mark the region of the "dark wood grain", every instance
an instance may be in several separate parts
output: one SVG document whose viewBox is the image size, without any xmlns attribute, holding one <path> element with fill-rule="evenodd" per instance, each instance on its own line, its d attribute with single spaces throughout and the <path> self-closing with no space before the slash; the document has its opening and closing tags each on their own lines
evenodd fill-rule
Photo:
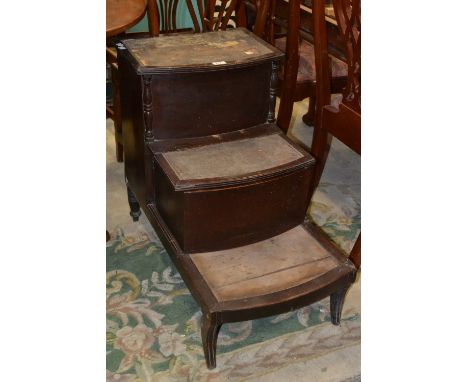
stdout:
<svg viewBox="0 0 468 382">
<path fill-rule="evenodd" d="M 353 263 L 356 267 L 358 269 L 360 268 L 361 262 L 361 235 L 360 233 L 354 245 L 350 254 L 349 258 Z"/>
<path fill-rule="evenodd" d="M 208 312 L 203 312 L 201 322 L 201 331 L 202 343 L 206 361 L 208 369 L 214 369 L 216 366 L 216 348 L 217 338 L 219 331 L 221 327 L 221 323 L 218 319 L 218 315 L 217 312 L 212 313 Z"/>
<path fill-rule="evenodd" d="M 341 314 L 346 294 L 348 290 L 348 288 L 344 288 L 342 289 L 337 291 L 331 294 L 330 299 L 330 307 L 331 321 L 333 325 L 340 325 L 341 318 Z"/>
<path fill-rule="evenodd" d="M 130 215 L 132 218 L 134 222 L 138 221 L 141 214 L 140 206 L 137 199 L 135 195 L 129 186 L 127 184 L 127 191 L 128 201 L 130 208 Z"/>
<path fill-rule="evenodd" d="M 207 178 L 207 174 L 197 179 L 193 179 L 193 175 L 186 179 L 181 179 L 174 169 L 174 165 L 165 158 L 163 152 L 157 152 L 157 145 L 152 145 L 155 151 L 154 176 L 157 187 L 154 196 L 161 214 L 175 235 L 182 250 L 187 253 L 225 249 L 254 242 L 285 231 L 301 222 L 309 203 L 309 192 L 313 159 L 299 147 L 281 137 L 278 143 L 283 140 L 285 147 L 276 147 L 272 138 L 270 147 L 261 148 L 271 151 L 271 155 L 277 156 L 288 147 L 295 155 L 287 162 L 272 161 L 255 171 L 247 172 L 241 168 L 237 170 L 234 158 L 230 160 L 231 171 L 239 171 L 239 175 Z M 214 159 L 217 151 L 216 147 L 224 143 L 223 135 L 211 138 L 206 146 L 200 146 L 200 140 L 196 141 L 196 149 L 202 153 L 205 148 L 210 150 L 209 158 Z M 250 144 L 254 138 L 258 139 L 280 137 L 278 128 L 274 134 L 251 136 L 248 140 L 226 141 L 234 144 L 242 150 L 243 141 Z M 241 165 L 246 158 L 247 163 L 257 160 L 257 146 L 240 154 Z M 176 151 L 166 145 L 165 149 L 170 154 L 183 155 L 184 151 L 180 148 Z M 218 158 L 207 167 L 211 172 L 222 158 Z M 201 160 L 191 156 L 191 161 L 197 161 L 201 166 Z M 223 169 L 220 162 L 216 173 Z M 186 151 L 192 148 L 185 146 Z"/>
</svg>

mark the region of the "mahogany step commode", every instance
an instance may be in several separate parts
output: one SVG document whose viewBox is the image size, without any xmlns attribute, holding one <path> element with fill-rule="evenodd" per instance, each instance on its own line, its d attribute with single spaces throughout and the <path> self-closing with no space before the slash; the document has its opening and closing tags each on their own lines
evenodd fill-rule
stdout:
<svg viewBox="0 0 468 382">
<path fill-rule="evenodd" d="M 331 295 L 332 323 L 339 323 L 344 294 L 355 278 L 356 268 L 319 228 L 306 219 L 306 210 L 310 202 L 315 159 L 286 136 L 274 122 L 278 67 L 284 55 L 243 28 L 200 34 L 182 34 L 135 40 L 126 40 L 119 44 L 118 64 L 121 75 L 121 88 L 125 170 L 132 216 L 138 220 L 140 205 L 156 231 L 202 311 L 202 337 L 207 367 L 216 367 L 216 341 L 219 328 L 223 323 L 247 320 L 289 311 Z"/>
</svg>

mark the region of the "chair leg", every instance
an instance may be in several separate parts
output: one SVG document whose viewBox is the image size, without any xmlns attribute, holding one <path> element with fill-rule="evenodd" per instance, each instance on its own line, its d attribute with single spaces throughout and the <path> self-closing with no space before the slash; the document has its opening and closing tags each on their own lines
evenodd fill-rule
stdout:
<svg viewBox="0 0 468 382">
<path fill-rule="evenodd" d="M 141 214 L 140 206 L 133 192 L 127 184 L 127 189 L 128 201 L 130 208 L 130 217 L 131 215 L 134 222 L 138 221 Z"/>
<path fill-rule="evenodd" d="M 314 124 L 316 104 L 316 99 L 315 95 L 309 97 L 309 102 L 308 109 L 307 113 L 302 116 L 302 120 L 305 124 L 309 126 L 313 126 Z"/>
<path fill-rule="evenodd" d="M 280 103 L 278 111 L 277 125 L 287 134 L 292 116 L 295 94 L 299 62 L 299 29 L 300 19 L 299 19 L 301 0 L 289 0 L 289 8 L 286 51 L 286 58 L 283 71 L 283 79 L 281 85 Z"/>
<path fill-rule="evenodd" d="M 201 334 L 205 358 L 208 369 L 214 369 L 216 366 L 216 347 L 218 334 L 222 323 L 218 322 L 216 313 L 204 313 L 202 317 L 201 330 Z"/>
<path fill-rule="evenodd" d="M 342 289 L 330 295 L 330 305 L 331 321 L 333 325 L 340 325 L 341 315 L 344 302 L 345 296 L 349 288 L 349 286 L 347 287 Z"/>
</svg>

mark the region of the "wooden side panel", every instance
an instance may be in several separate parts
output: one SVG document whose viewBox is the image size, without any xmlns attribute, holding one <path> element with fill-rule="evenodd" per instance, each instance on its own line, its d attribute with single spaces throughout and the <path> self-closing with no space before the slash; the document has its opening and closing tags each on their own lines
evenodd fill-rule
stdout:
<svg viewBox="0 0 468 382">
<path fill-rule="evenodd" d="M 125 174 L 128 180 L 130 186 L 140 203 L 143 203 L 145 199 L 145 183 L 144 148 L 144 131 L 141 80 L 126 60 L 119 55 L 119 62 L 118 60 L 121 87 L 122 123 L 124 150 Z"/>
<path fill-rule="evenodd" d="M 189 228 L 184 232 L 185 242 L 181 246 L 184 252 L 189 253 L 226 249 L 255 242 L 283 232 L 302 222 L 304 218 L 309 202 L 309 188 L 311 177 L 311 167 L 279 177 L 239 187 L 231 187 L 220 189 L 185 192 L 185 209 L 184 226 Z"/>
<path fill-rule="evenodd" d="M 257 66 L 225 71 L 220 71 L 154 75 L 153 87 L 152 92 L 154 109 L 153 122 L 153 134 L 156 139 L 190 138 L 223 133 L 246 128 L 267 122 L 271 68 L 271 62 Z"/>
<path fill-rule="evenodd" d="M 154 198 L 156 206 L 158 210 L 165 222 L 169 227 L 172 233 L 178 242 L 180 247 L 184 240 L 184 235 L 187 228 L 184 224 L 184 195 L 182 192 L 176 193 L 173 188 L 167 176 L 163 172 L 160 167 L 155 164 L 154 171 L 154 179 L 155 183 Z"/>
<path fill-rule="evenodd" d="M 169 180 L 157 164 L 155 171 L 156 190 L 155 194 L 156 206 L 184 253 L 189 253 L 227 249 L 252 243 L 281 233 L 299 224 L 303 221 L 309 202 L 309 187 L 311 179 L 312 167 L 303 169 L 264 181 L 254 180 L 246 185 L 193 191 L 175 191 Z"/>
</svg>

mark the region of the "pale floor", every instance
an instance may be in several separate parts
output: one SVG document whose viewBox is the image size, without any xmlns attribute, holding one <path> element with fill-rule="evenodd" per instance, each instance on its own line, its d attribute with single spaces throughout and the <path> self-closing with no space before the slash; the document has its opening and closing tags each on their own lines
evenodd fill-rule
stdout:
<svg viewBox="0 0 468 382">
<path fill-rule="evenodd" d="M 249 381 L 264 382 L 292 381 L 297 382 L 349 382 L 360 381 L 360 344 L 354 344 L 305 361 L 293 362 L 288 366 L 278 370 L 253 379 L 248 379 Z M 107 196 L 106 223 L 109 230 L 118 225 L 126 227 L 127 234 L 133 229 L 141 232 L 141 224 L 148 233 L 155 234 L 143 213 L 138 223 L 133 224 L 129 212 L 124 176 L 123 164 L 117 163 L 115 159 L 115 148 L 113 123 L 109 118 L 107 122 L 107 151 L 106 155 L 107 169 Z M 309 145 L 312 138 L 312 129 L 301 122 L 301 117 L 307 110 L 307 101 L 295 103 L 290 135 Z M 347 311 L 360 311 L 360 277 L 350 290 L 346 299 L 343 314 Z M 360 168 L 360 159 L 356 157 L 356 167 Z"/>
</svg>

